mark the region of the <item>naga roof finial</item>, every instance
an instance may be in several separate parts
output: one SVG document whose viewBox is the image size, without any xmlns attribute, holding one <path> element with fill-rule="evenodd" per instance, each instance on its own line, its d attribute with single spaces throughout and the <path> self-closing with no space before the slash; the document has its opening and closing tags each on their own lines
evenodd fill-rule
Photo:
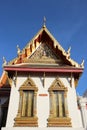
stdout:
<svg viewBox="0 0 87 130">
<path fill-rule="evenodd" d="M 67 58 L 69 58 L 71 53 L 70 50 L 71 52 L 71 47 L 69 47 L 67 51 Z"/>
<path fill-rule="evenodd" d="M 6 59 L 5 58 L 4 56 L 3 58 L 3 65 L 2 66 L 6 65 L 7 63 Z"/>
<path fill-rule="evenodd" d="M 19 45 L 17 45 L 17 53 L 18 55 L 22 52 L 21 51 L 19 47 Z"/>
<path fill-rule="evenodd" d="M 67 51 L 68 54 L 70 54 L 71 48 L 71 46 L 70 46 Z"/>
<path fill-rule="evenodd" d="M 84 67 L 84 58 L 80 66 L 83 67 Z"/>
</svg>

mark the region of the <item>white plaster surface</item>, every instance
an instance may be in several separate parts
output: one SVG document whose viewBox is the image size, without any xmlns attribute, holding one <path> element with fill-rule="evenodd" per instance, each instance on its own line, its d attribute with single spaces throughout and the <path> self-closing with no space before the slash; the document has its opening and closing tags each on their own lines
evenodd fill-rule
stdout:
<svg viewBox="0 0 87 130">
<path fill-rule="evenodd" d="M 86 106 L 87 102 L 87 98 L 86 97 L 82 98 L 84 97 L 79 97 L 79 102 L 81 110 L 82 120 L 83 125 L 86 129 L 87 127 L 87 110 Z"/>
<path fill-rule="evenodd" d="M 37 101 L 37 112 L 38 122 L 38 126 L 42 128 L 44 127 L 46 129 L 45 127 L 47 127 L 47 120 L 49 116 L 49 94 L 48 89 L 51 85 L 55 79 L 56 77 L 57 76 L 53 77 L 49 77 L 51 76 L 47 77 L 46 75 L 45 80 L 45 86 L 43 86 L 43 77 L 41 76 L 35 77 L 37 76 L 31 76 L 31 77 L 35 83 L 38 88 Z M 69 113 L 69 117 L 71 118 L 72 126 L 73 128 L 77 128 L 82 127 L 81 121 L 79 117 L 80 116 L 78 111 L 77 104 L 76 93 L 74 83 L 74 79 L 72 79 L 72 86 L 70 86 L 69 79 L 71 77 L 62 77 L 61 75 L 60 79 L 63 83 L 68 89 L 67 96 L 68 107 Z M 19 91 L 18 91 L 20 86 L 22 85 L 27 78 L 28 77 L 17 77 L 17 83 L 15 87 L 13 82 L 13 84 L 11 90 L 10 100 L 8 113 L 6 127 L 13 127 L 14 125 L 14 119 L 16 116 L 18 111 L 19 99 Z M 39 94 L 47 94 L 47 96 L 39 96 Z M 14 129 L 16 129 L 15 127 Z"/>
</svg>

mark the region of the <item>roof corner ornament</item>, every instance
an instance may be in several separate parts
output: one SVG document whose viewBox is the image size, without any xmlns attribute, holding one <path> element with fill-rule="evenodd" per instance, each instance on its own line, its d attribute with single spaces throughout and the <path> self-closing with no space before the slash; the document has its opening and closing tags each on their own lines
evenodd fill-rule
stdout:
<svg viewBox="0 0 87 130">
<path fill-rule="evenodd" d="M 4 56 L 3 58 L 3 65 L 1 66 L 5 66 L 7 63 L 6 59 L 5 58 Z"/>
<path fill-rule="evenodd" d="M 81 64 L 79 65 L 84 68 L 84 59 L 83 59 Z"/>
<path fill-rule="evenodd" d="M 43 27 L 46 27 L 46 17 L 44 15 L 43 22 Z"/>
<path fill-rule="evenodd" d="M 17 51 L 18 57 L 21 52 L 20 47 L 19 49 L 19 45 L 17 45 Z"/>
<path fill-rule="evenodd" d="M 70 46 L 67 51 L 67 58 L 70 58 L 70 53 L 71 55 L 70 51 L 71 53 L 71 46 Z"/>
</svg>

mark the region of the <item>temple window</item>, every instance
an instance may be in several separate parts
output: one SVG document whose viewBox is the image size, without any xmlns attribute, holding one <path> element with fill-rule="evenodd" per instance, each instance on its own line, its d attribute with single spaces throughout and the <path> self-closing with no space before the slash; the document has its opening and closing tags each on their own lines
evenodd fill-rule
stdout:
<svg viewBox="0 0 87 130">
<path fill-rule="evenodd" d="M 14 126 L 24 126 L 28 127 L 28 126 L 32 127 L 36 127 L 38 126 L 38 122 L 37 119 L 38 121 L 37 114 L 37 92 L 38 90 L 35 84 L 31 78 L 28 78 L 23 84 L 20 88 L 19 91 L 20 97 L 19 102 L 19 106 L 17 115 L 15 119 L 14 119 L 15 121 Z"/>
<path fill-rule="evenodd" d="M 66 126 L 67 127 L 71 127 L 71 118 L 70 120 L 68 111 L 67 96 L 67 91 L 68 91 L 67 87 L 64 86 L 64 85 L 59 78 L 56 78 L 48 90 L 49 91 L 50 105 L 50 112 L 49 112 L 50 114 L 48 120 L 48 127 L 54 127 L 54 126 L 58 127 L 62 127 Z"/>
<path fill-rule="evenodd" d="M 34 107 L 33 109 L 34 105 L 34 91 L 32 90 L 28 91 L 30 90 L 26 91 L 28 90 L 24 90 L 23 93 L 23 98 L 22 102 L 23 100 L 22 107 L 22 113 L 21 113 L 23 117 L 33 117 L 33 111 Z"/>
<path fill-rule="evenodd" d="M 54 90 L 53 92 L 54 98 L 54 112 L 55 110 L 54 116 L 57 117 L 65 117 L 66 115 L 65 116 L 65 111 L 64 98 L 64 91 L 58 91 Z"/>
</svg>

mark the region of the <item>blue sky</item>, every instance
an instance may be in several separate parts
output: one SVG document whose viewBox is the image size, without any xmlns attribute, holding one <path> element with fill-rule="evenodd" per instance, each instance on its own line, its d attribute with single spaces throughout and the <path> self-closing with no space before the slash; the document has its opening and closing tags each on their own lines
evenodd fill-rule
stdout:
<svg viewBox="0 0 87 130">
<path fill-rule="evenodd" d="M 0 0 L 0 76 L 2 73 L 2 64 L 3 62 L 2 57 L 4 56 L 8 62 L 17 56 L 17 50 L 16 48 L 17 44 L 19 45 L 22 50 L 25 45 L 26 45 L 28 41 L 30 41 L 33 37 L 39 30 L 42 27 L 43 23 L 43 18 L 45 15 L 46 19 L 46 25 L 49 30 L 66 51 L 70 45 L 71 47 L 71 58 L 76 61 L 80 64 L 84 58 L 85 62 L 85 67 L 84 72 L 82 76 L 79 81 L 78 88 L 77 86 L 77 91 L 81 96 L 87 88 L 87 38 L 87 0 Z"/>
</svg>

